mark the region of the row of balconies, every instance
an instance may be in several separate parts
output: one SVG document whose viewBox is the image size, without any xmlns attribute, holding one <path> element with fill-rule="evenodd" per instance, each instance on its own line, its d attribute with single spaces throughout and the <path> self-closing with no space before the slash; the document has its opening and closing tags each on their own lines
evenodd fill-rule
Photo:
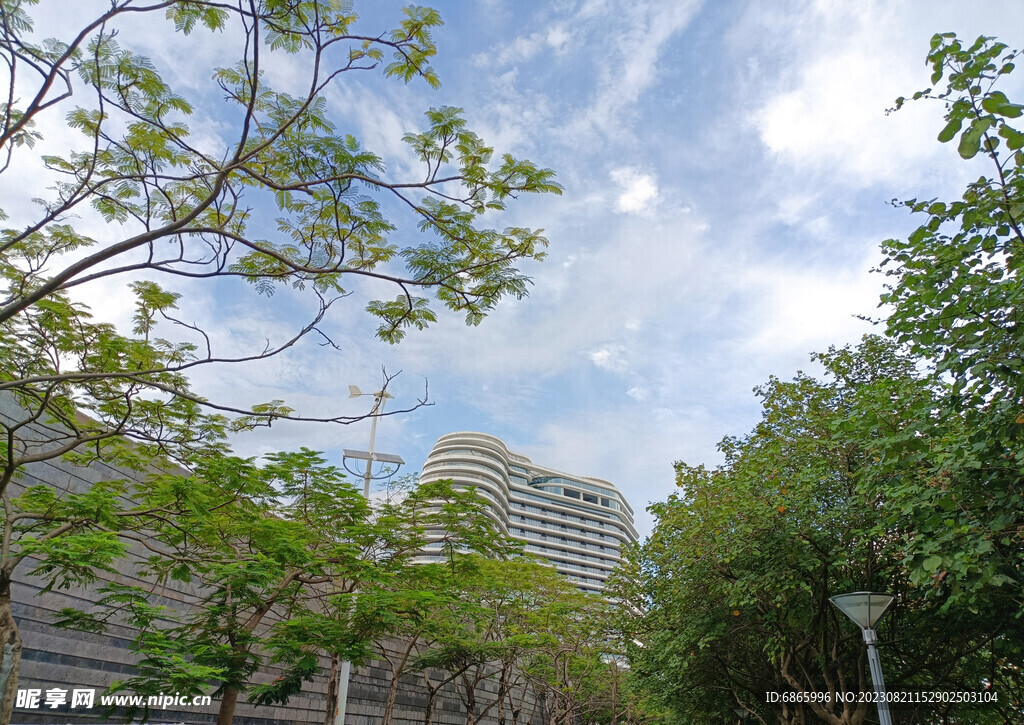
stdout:
<svg viewBox="0 0 1024 725">
<path fill-rule="evenodd" d="M 539 553 L 548 556 L 555 556 L 575 560 L 584 560 L 606 565 L 609 569 L 594 569 L 595 571 L 607 574 L 614 568 L 614 563 L 603 560 L 593 556 L 579 554 L 574 552 L 569 552 L 564 549 L 559 549 L 533 544 L 527 544 L 523 550 Z"/>
<path fill-rule="evenodd" d="M 457 447 L 446 450 L 431 455 L 430 459 L 445 458 L 455 458 L 461 456 L 471 456 L 492 461 L 500 466 L 502 470 L 495 472 L 504 477 L 511 468 L 509 463 L 501 457 L 493 452 L 486 453 L 468 448 Z M 557 480 L 582 489 L 593 491 L 611 499 L 616 500 L 624 504 L 621 493 L 612 487 L 608 488 L 598 487 L 593 484 L 573 479 L 567 479 L 562 476 L 551 475 L 540 477 L 542 481 Z M 510 459 L 530 462 L 526 459 L 506 452 Z"/>
<path fill-rule="evenodd" d="M 620 550 L 616 547 L 593 543 L 576 541 L 574 539 L 569 541 L 575 546 L 620 557 Z M 547 528 L 535 519 L 523 516 L 512 515 L 509 518 L 511 522 L 532 526 Z M 523 530 L 528 535 L 532 535 L 546 540 L 559 541 L 563 540 L 567 537 L 550 537 L 545 534 Z"/>
<path fill-rule="evenodd" d="M 590 527 L 610 530 L 622 536 L 620 527 L 607 523 L 591 520 L 578 516 L 559 512 L 513 501 L 507 505 L 513 509 L 524 510 L 551 518 L 577 523 Z M 430 475 L 445 477 L 451 470 L 451 476 L 460 480 L 467 479 L 498 487 L 498 482 L 473 473 L 466 473 L 450 466 L 440 465 L 424 467 L 424 476 Z M 478 486 L 478 492 L 496 503 L 504 515 L 505 502 L 496 497 L 493 492 Z M 586 535 L 604 540 L 617 540 L 619 539 L 583 530 L 577 530 Z M 561 502 L 549 501 L 552 506 L 557 506 Z"/>
</svg>

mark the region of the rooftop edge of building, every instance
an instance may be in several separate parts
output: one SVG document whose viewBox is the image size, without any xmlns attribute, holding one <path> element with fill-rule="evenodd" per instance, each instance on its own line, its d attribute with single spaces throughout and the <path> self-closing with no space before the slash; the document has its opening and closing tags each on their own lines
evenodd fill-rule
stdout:
<svg viewBox="0 0 1024 725">
<path fill-rule="evenodd" d="M 529 457 L 511 450 L 503 440 L 495 435 L 479 431 L 453 431 L 440 436 L 435 443 L 428 457 L 433 456 L 438 447 L 444 445 L 457 445 L 460 440 L 467 444 L 468 440 L 490 443 L 490 447 L 505 455 L 510 465 L 525 464 L 529 466 L 542 476 L 564 477 L 570 479 L 576 479 L 606 487 L 615 493 L 628 514 L 628 521 L 624 521 L 634 539 L 638 538 L 633 519 L 635 513 L 622 491 L 614 484 L 602 478 L 571 473 L 535 463 Z"/>
</svg>

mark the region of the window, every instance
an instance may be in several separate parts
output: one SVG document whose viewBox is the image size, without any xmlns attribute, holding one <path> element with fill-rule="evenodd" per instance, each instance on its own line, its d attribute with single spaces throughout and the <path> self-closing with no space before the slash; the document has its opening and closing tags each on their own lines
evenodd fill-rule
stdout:
<svg viewBox="0 0 1024 725">
<path fill-rule="evenodd" d="M 602 488 L 586 482 L 566 478 L 558 476 L 548 476 L 535 479 L 533 484 L 542 483 L 560 483 L 566 485 L 574 486 L 601 494 L 608 494 L 613 493 L 606 488 Z"/>
<path fill-rule="evenodd" d="M 577 499 L 581 498 L 580 497 L 580 492 L 568 489 L 564 489 L 563 492 L 565 496 Z"/>
</svg>

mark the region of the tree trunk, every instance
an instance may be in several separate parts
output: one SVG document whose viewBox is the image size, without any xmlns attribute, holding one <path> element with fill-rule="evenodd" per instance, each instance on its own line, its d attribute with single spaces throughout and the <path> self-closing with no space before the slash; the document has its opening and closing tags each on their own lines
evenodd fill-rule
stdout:
<svg viewBox="0 0 1024 725">
<path fill-rule="evenodd" d="M 396 671 L 392 667 L 392 678 L 389 687 L 385 705 L 384 713 L 381 721 L 381 725 L 390 725 L 393 715 L 393 713 L 396 702 L 401 671 Z"/>
<path fill-rule="evenodd" d="M 466 708 L 466 725 L 475 725 L 476 719 L 475 709 L 476 705 L 476 686 L 478 679 L 471 679 L 463 675 L 463 679 L 465 695 L 464 704 Z"/>
<path fill-rule="evenodd" d="M 515 687 L 509 689 L 508 698 L 508 703 L 511 716 L 512 725 L 518 725 L 522 704 L 522 699 L 521 697 L 519 707 L 516 706 L 514 698 L 514 693 Z M 521 692 L 525 692 L 525 685 L 521 685 Z"/>
<path fill-rule="evenodd" d="M 401 675 L 405 672 L 405 668 L 413 650 L 419 640 L 420 634 L 410 637 L 408 644 L 397 661 L 391 659 L 384 644 L 378 643 L 378 650 L 381 654 L 383 659 L 388 662 L 392 673 L 392 677 L 389 687 L 384 714 L 379 725 L 390 725 L 396 701 Z"/>
<path fill-rule="evenodd" d="M 518 722 L 518 716 L 524 712 L 526 706 L 527 696 L 532 693 L 532 698 L 533 702 L 528 715 L 522 720 L 525 725 L 533 725 L 539 709 L 541 713 L 541 719 L 543 722 L 543 694 L 538 690 L 534 684 L 524 683 L 521 688 L 518 709 L 515 704 L 510 702 L 516 715 L 516 722 Z"/>
<path fill-rule="evenodd" d="M 430 687 L 428 683 L 428 698 L 425 710 L 424 725 L 432 725 L 433 721 L 434 709 L 437 695 L 440 688 L 435 689 Z"/>
<path fill-rule="evenodd" d="M 0 570 L 0 644 L 2 648 L 0 652 L 0 723 L 10 723 L 17 690 L 22 644 L 19 630 L 12 614 L 11 601 L 11 580 L 8 572 Z"/>
<path fill-rule="evenodd" d="M 498 725 L 505 725 L 504 714 L 504 699 L 508 688 L 507 665 L 504 665 L 500 671 L 499 686 L 497 693 L 497 697 L 480 712 L 477 716 L 478 719 L 485 717 L 496 704 L 500 714 L 498 720 Z M 480 679 L 486 680 L 488 678 L 484 677 Z"/>
<path fill-rule="evenodd" d="M 618 666 L 614 662 L 610 665 L 612 672 L 611 712 L 611 725 L 617 725 L 617 696 L 618 674 Z"/>
<path fill-rule="evenodd" d="M 506 693 L 503 691 L 504 685 L 499 687 L 497 707 L 497 713 L 496 717 L 497 721 L 497 725 L 506 725 L 505 708 L 505 702 L 504 702 Z M 502 680 L 504 681 L 504 669 L 502 672 L 503 676 Z"/>
<path fill-rule="evenodd" d="M 216 725 L 231 725 L 236 707 L 239 694 L 238 688 L 231 686 L 225 686 L 223 693 L 216 723 Z"/>
<path fill-rule="evenodd" d="M 337 711 L 338 703 L 338 689 L 337 685 L 339 665 L 339 656 L 335 653 L 331 653 L 331 660 L 330 671 L 326 696 L 326 704 L 324 725 L 332 725 Z"/>
<path fill-rule="evenodd" d="M 428 694 L 428 701 L 425 710 L 425 714 L 424 725 L 432 725 L 437 696 L 446 685 L 453 682 L 467 669 L 464 667 L 460 669 L 451 671 L 448 677 L 442 680 L 435 685 L 431 679 L 426 668 L 421 672 Z"/>
</svg>

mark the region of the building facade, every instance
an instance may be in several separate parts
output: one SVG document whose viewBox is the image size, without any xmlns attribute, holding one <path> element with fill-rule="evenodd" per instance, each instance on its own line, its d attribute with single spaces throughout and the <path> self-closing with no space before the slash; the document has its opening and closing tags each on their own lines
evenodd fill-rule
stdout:
<svg viewBox="0 0 1024 725">
<path fill-rule="evenodd" d="M 491 503 L 489 513 L 503 532 L 524 542 L 527 553 L 548 562 L 583 591 L 603 593 L 608 577 L 619 563 L 624 545 L 637 539 L 632 508 L 614 485 L 601 479 L 570 474 L 536 464 L 525 456 L 510 451 L 499 438 L 479 432 L 456 432 L 441 436 L 424 464 L 421 480 L 425 482 L 448 479 L 465 488 L 472 487 Z"/>
</svg>

